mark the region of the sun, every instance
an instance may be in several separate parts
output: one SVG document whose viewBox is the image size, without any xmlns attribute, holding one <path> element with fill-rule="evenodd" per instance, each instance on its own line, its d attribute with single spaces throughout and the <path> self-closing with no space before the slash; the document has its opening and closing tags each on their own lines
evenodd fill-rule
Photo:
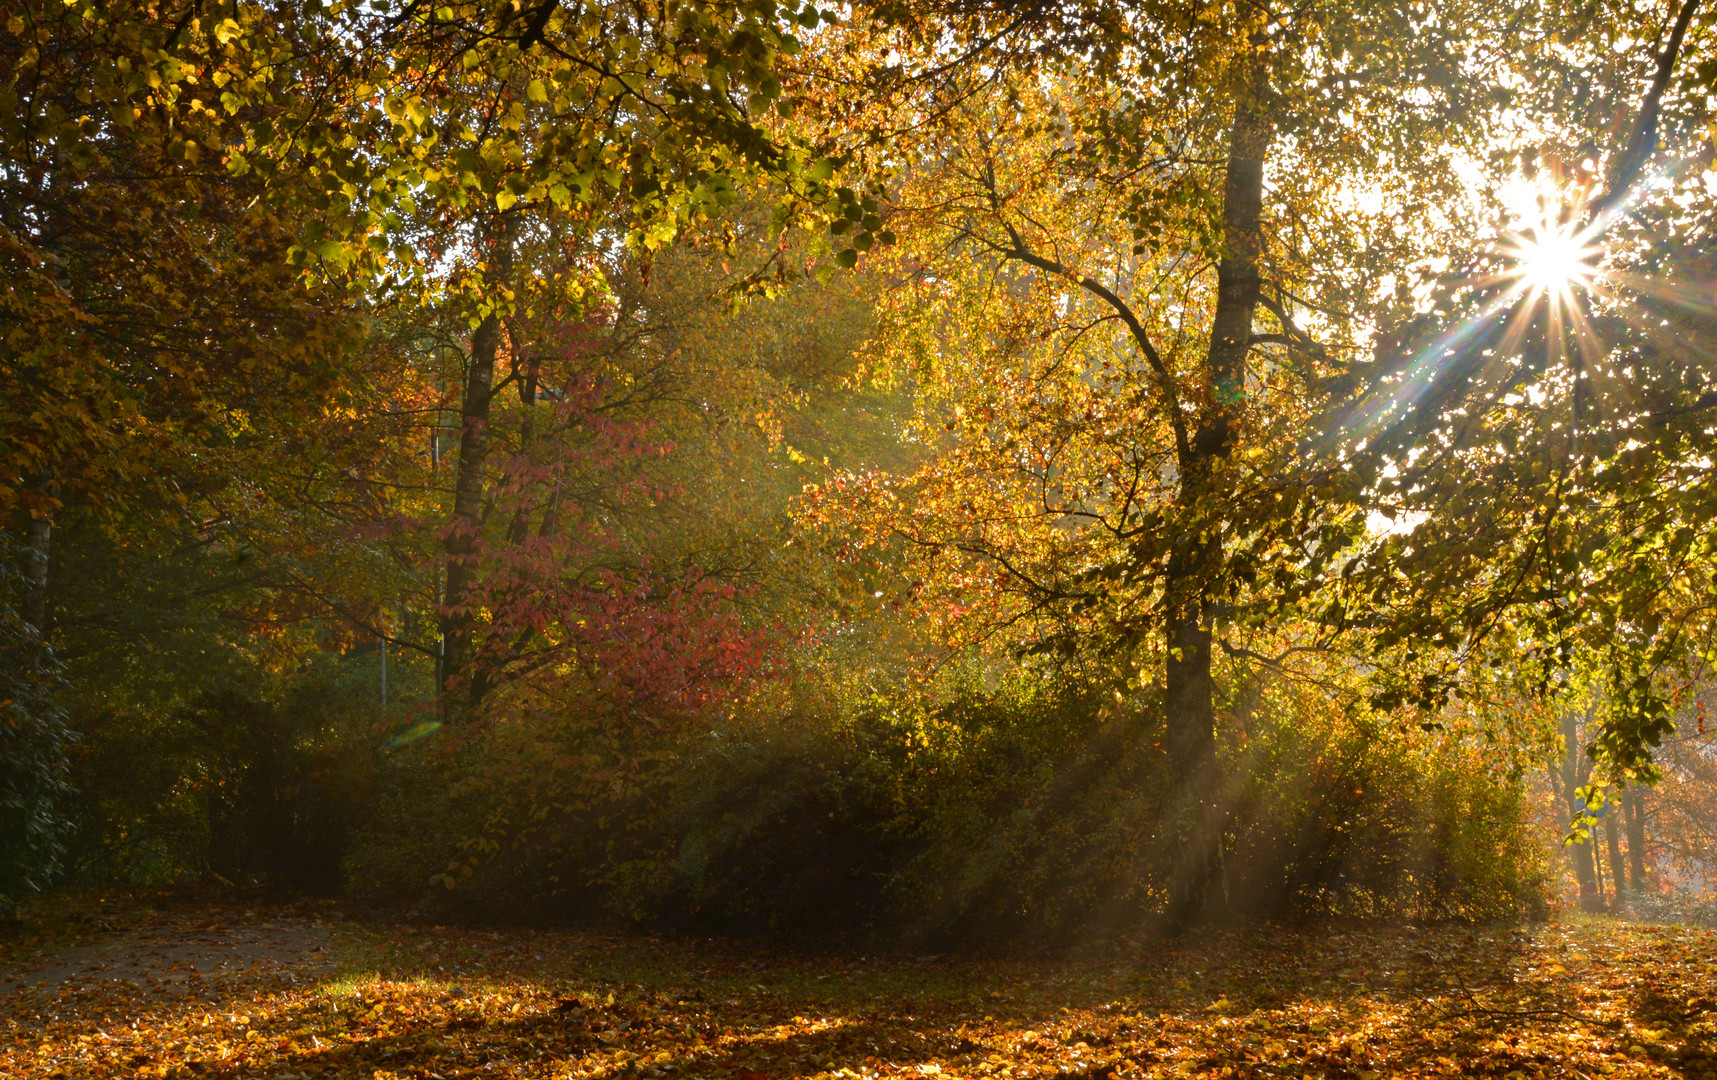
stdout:
<svg viewBox="0 0 1717 1080">
<path fill-rule="evenodd" d="M 1530 227 L 1518 234 L 1504 250 L 1513 260 L 1518 289 L 1537 295 L 1571 296 L 1574 288 L 1589 288 L 1598 274 L 1596 263 L 1600 253 L 1589 231 L 1580 229 L 1574 223 L 1564 224 L 1546 222 Z"/>
<path fill-rule="evenodd" d="M 1540 192 L 1529 214 L 1521 216 L 1514 232 L 1507 234 L 1498 251 L 1506 263 L 1490 281 L 1500 286 L 1494 298 L 1495 313 L 1513 309 L 1504 341 L 1505 350 L 1520 346 L 1528 335 L 1541 330 L 1545 347 L 1554 356 L 1593 356 L 1602 346 L 1587 313 L 1591 304 L 1609 293 L 1602 267 L 1606 253 L 1600 241 L 1608 218 L 1585 213 L 1580 198 L 1557 197 L 1555 192 Z"/>
</svg>

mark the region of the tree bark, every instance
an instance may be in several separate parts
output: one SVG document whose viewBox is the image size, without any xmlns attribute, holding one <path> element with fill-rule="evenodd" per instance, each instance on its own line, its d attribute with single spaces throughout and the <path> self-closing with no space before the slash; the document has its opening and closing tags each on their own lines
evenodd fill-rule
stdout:
<svg viewBox="0 0 1717 1080">
<path fill-rule="evenodd" d="M 1598 890 L 1593 842 L 1589 838 L 1569 845 L 1569 851 L 1579 888 L 1579 902 L 1582 910 L 1592 911 L 1602 909 L 1602 898 Z M 1576 805 L 1578 800 L 1572 800 Z"/>
<path fill-rule="evenodd" d="M 47 636 L 49 558 L 52 533 L 52 521 L 44 514 L 30 517 L 25 532 L 25 556 L 23 572 L 23 590 L 20 615 L 43 638 Z"/>
<path fill-rule="evenodd" d="M 519 452 L 522 457 L 529 458 L 536 440 L 535 409 L 539 372 L 539 360 L 535 355 L 525 356 L 518 355 L 522 348 L 513 325 L 508 323 L 509 340 L 514 352 L 515 373 L 522 412 L 519 430 Z M 516 545 L 522 543 L 529 534 L 529 512 L 522 498 L 514 513 L 508 536 L 509 543 Z"/>
<path fill-rule="evenodd" d="M 1591 905 L 1593 910 L 1601 911 L 1605 909 L 1607 905 L 1605 894 L 1604 869 L 1602 857 L 1597 845 L 1598 841 L 1595 829 L 1588 839 L 1591 851 L 1594 875 L 1595 903 Z"/>
<path fill-rule="evenodd" d="M 1643 894 L 1646 888 L 1644 809 L 1645 790 L 1637 786 L 1631 786 L 1624 790 L 1622 807 L 1624 812 L 1628 847 L 1628 862 L 1631 891 L 1636 895 Z"/>
<path fill-rule="evenodd" d="M 1261 296 L 1263 172 L 1274 130 L 1254 96 L 1238 102 L 1231 130 L 1223 193 L 1223 246 L 1218 265 L 1218 291 L 1197 423 L 1180 448 L 1180 530 L 1165 581 L 1165 733 L 1171 774 L 1179 786 L 1184 814 L 1178 864 L 1170 880 L 1166 921 L 1172 933 L 1213 915 L 1212 891 L 1222 880 L 1222 848 L 1227 830 L 1227 805 L 1221 793 L 1215 755 L 1215 716 L 1210 589 L 1222 576 L 1222 528 L 1232 493 L 1220 465 L 1230 455 L 1244 399 L 1245 365 L 1253 343 L 1254 323 Z M 1262 88 L 1261 73 L 1254 73 L 1247 92 L 1254 95 Z"/>
<path fill-rule="evenodd" d="M 443 648 L 440 692 L 445 700 L 456 681 L 463 701 L 455 708 L 442 710 L 450 718 L 461 718 L 479 703 L 488 689 L 480 670 L 471 588 L 477 580 L 489 444 L 489 427 L 495 374 L 505 312 L 492 309 L 480 322 L 472 336 L 469 364 L 463 389 L 461 411 L 462 424 L 454 487 L 454 507 L 444 544 L 447 571 L 441 621 Z M 490 302 L 498 304 L 512 277 L 513 240 L 510 222 L 502 217 L 490 232 L 488 260 L 484 278 Z"/>
<path fill-rule="evenodd" d="M 1620 908 L 1626 903 L 1627 885 L 1620 847 L 1618 820 L 1620 816 L 1620 806 L 1610 805 L 1607 809 L 1604 824 L 1605 838 L 1616 908 Z"/>
<path fill-rule="evenodd" d="M 1182 783 L 1203 784 L 1214 765 L 1214 683 L 1212 674 L 1211 633 L 1203 618 L 1202 605 L 1193 598 L 1170 610 L 1166 628 L 1168 651 L 1166 678 L 1167 747 L 1171 769 Z"/>
</svg>

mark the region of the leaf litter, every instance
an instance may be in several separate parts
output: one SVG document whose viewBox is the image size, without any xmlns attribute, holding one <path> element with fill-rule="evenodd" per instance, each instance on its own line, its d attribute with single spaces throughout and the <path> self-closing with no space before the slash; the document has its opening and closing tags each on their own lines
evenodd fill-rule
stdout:
<svg viewBox="0 0 1717 1080">
<path fill-rule="evenodd" d="M 1307 1077 L 1372 1080 L 1388 1077 L 1600 1078 L 1667 1077 L 1717 1080 L 1717 932 L 1590 918 L 1523 926 L 1283 929 L 1198 933 L 1170 942 L 1113 942 L 1040 958 L 982 959 L 780 951 L 759 946 L 566 931 L 501 931 L 359 921 L 320 911 L 199 906 L 137 916 L 128 928 L 89 925 L 49 944 L 11 945 L 0 956 L 0 1077 L 151 1077 L 231 1080 L 544 1078 L 753 1080 L 993 1077 L 1116 1080 L 1150 1077 Z"/>
</svg>

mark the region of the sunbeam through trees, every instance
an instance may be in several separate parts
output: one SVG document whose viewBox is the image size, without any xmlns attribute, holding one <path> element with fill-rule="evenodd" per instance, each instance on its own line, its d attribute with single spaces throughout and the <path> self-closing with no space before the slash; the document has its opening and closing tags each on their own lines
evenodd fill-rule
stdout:
<svg viewBox="0 0 1717 1080">
<path fill-rule="evenodd" d="M 1661 940 L 1606 919 L 1717 921 L 1717 371 L 1717 8 L 1694 0 L 1305 0 L 1301 3 L 1090 0 L 13 0 L 0 21 L 0 922 L 35 941 L 61 901 L 81 912 L 187 894 L 452 925 L 519 924 L 885 952 L 1057 950 L 1411 925 L 1457 953 L 1464 927 L 1563 919 L 1619 954 Z M 912 1065 L 990 1075 L 1382 1075 L 1354 1049 L 1189 1057 L 1168 1044 L 1048 1065 L 994 1018 L 962 1015 L 963 1044 L 1025 1046 L 1023 1060 L 963 1050 Z M 543 1076 L 700 1070 L 706 1054 L 614 1049 L 686 1003 L 641 996 L 627 1010 L 576 992 L 590 1031 L 554 1043 Z M 1618 1033 L 1638 1008 L 1449 983 L 1419 1027 L 1550 1017 Z M 425 1042 L 395 1067 L 364 1051 L 323 1062 L 331 1075 L 464 1076 Z M 821 1060 L 770 1062 L 694 1035 L 751 1080 L 833 1071 Z M 1689 997 L 1668 1020 L 1684 1075 L 1699 1076 L 1702 1005 Z M 1491 1051 L 1497 1076 L 1549 1076 L 1551 1059 Z M 192 1075 L 190 1059 L 143 1050 L 145 1075 Z M 76 1070 L 64 1046 L 21 1068 Z M 839 1069 L 905 1068 L 881 1049 Z"/>
</svg>

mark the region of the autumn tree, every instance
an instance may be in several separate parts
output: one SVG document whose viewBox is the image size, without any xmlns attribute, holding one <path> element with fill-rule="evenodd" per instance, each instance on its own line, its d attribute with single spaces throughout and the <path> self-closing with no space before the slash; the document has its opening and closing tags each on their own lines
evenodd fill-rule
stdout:
<svg viewBox="0 0 1717 1080">
<path fill-rule="evenodd" d="M 1060 66 L 1047 62 L 1003 87 L 981 79 L 924 98 L 943 136 L 912 144 L 892 225 L 926 241 L 893 265 L 928 320 L 905 314 L 891 366 L 930 377 L 925 433 L 950 447 L 941 464 L 892 492 L 881 478 L 854 479 L 865 518 L 935 561 L 983 568 L 965 584 L 990 599 L 956 609 L 1008 621 L 1081 618 L 1120 643 L 1159 630 L 1169 748 L 1182 776 L 1209 768 L 1212 649 L 1247 649 L 1234 632 L 1303 614 L 1332 632 L 1364 631 L 1373 663 L 1387 661 L 1378 699 L 1436 706 L 1476 663 L 1497 662 L 1519 644 L 1551 666 L 1572 647 L 1610 655 L 1616 712 L 1597 740 L 1619 770 L 1638 770 L 1663 712 L 1645 688 L 1698 607 L 1702 566 L 1674 500 L 1659 503 L 1645 532 L 1623 493 L 1694 491 L 1675 470 L 1699 468 L 1683 441 L 1703 399 L 1599 407 L 1596 392 L 1647 355 L 1663 365 L 1666 394 L 1701 383 L 1655 322 L 1697 337 L 1700 314 L 1624 262 L 1659 265 L 1688 244 L 1624 239 L 1616 206 L 1670 205 L 1634 183 L 1675 109 L 1697 110 L 1698 81 L 1674 62 L 1699 25 L 1693 3 L 1606 20 L 1573 20 L 1551 7 L 1259 11 L 1141 16 L 1120 76 L 1104 50 Z M 1586 228 L 1578 200 L 1509 240 L 1500 187 L 1521 157 L 1562 160 L 1594 152 L 1611 172 Z M 1589 316 L 1568 290 L 1594 276 L 1579 250 L 1599 228 L 1610 228 L 1615 290 Z M 1610 491 L 1614 526 L 1574 527 L 1586 481 Z M 1595 78 L 1615 92 L 1558 113 L 1563 89 Z M 1577 46 L 1521 45 L 1541 23 Z M 1674 227 L 1698 231 L 1702 220 L 1685 195 Z M 1551 598 L 1605 597 L 1565 616 Z M 964 350 L 963 380 L 935 373 Z M 1641 73 L 1651 77 L 1643 99 L 1624 87 Z"/>
<path fill-rule="evenodd" d="M 1211 780 L 1217 695 L 1212 651 L 1245 649 L 1245 631 L 1284 617 L 1364 525 L 1356 494 L 1306 469 L 1299 454 L 1315 416 L 1352 383 L 1381 278 L 1463 225 L 1454 159 L 1485 139 L 1484 79 L 1455 78 L 1452 55 L 1488 72 L 1501 55 L 1483 12 L 1447 11 L 1432 21 L 1393 8 L 1160 10 L 1107 32 L 1122 35 L 1111 59 L 1050 63 L 998 85 L 975 84 L 924 103 L 931 134 L 911 144 L 889 219 L 902 245 L 883 257 L 902 285 L 890 307 L 895 333 L 877 350 L 878 365 L 917 376 L 926 400 L 922 438 L 947 450 L 912 478 L 854 477 L 845 487 L 872 536 L 897 535 L 922 556 L 932 584 L 966 580 L 949 594 L 961 618 L 1024 624 L 1029 646 L 1106 649 L 1147 684 L 1159 664 L 1171 769 L 1194 788 Z M 1381 159 L 1405 165 L 1378 176 L 1370 166 Z"/>
<path fill-rule="evenodd" d="M 522 12 L 504 4 L 370 6 L 335 11 L 329 16 L 358 47 L 352 60 L 330 59 L 325 77 L 351 95 L 337 121 L 339 140 L 317 134 L 269 144 L 258 127 L 252 137 L 284 162 L 310 163 L 340 189 L 301 254 L 306 260 L 363 266 L 367 247 L 387 253 L 389 281 L 439 297 L 435 303 L 468 316 L 471 327 L 460 414 L 452 512 L 445 538 L 444 674 L 467 673 L 460 711 L 476 706 L 488 686 L 471 617 L 489 452 L 490 409 L 500 388 L 517 381 L 530 408 L 539 360 L 519 328 L 580 321 L 581 293 L 593 286 L 563 254 L 619 243 L 650 251 L 733 204 L 738 192 L 761 180 L 773 185 L 777 221 L 827 219 L 826 204 L 850 200 L 829 185 L 838 162 L 782 124 L 796 107 L 774 70 L 780 58 L 800 50 L 792 31 L 820 22 L 814 7 L 767 2 L 674 7 L 549 3 Z M 496 370 L 503 356 L 513 367 L 510 375 Z"/>
<path fill-rule="evenodd" d="M 67 503 L 113 511 L 140 494 L 183 500 L 181 465 L 199 440 L 241 428 L 254 413 L 313 415 L 339 382 L 340 364 L 355 331 L 347 297 L 339 288 L 311 288 L 286 262 L 295 238 L 291 211 L 264 200 L 265 186 L 233 166 L 242 130 L 222 101 L 240 84 L 280 91 L 281 73 L 256 68 L 257 53 L 233 48 L 226 22 L 195 25 L 195 4 L 170 17 L 135 5 L 27 4 L 10 11 L 0 37 L 0 216 L 6 333 L 0 352 L 4 373 L 0 506 L 28 546 L 28 618 L 47 630 L 46 588 L 53 517 Z"/>
<path fill-rule="evenodd" d="M 1714 728 L 1709 719 L 1711 692 L 1705 685 L 1694 683 L 1678 704 L 1676 731 L 1666 739 L 1655 760 L 1664 773 L 1659 784 L 1628 813 L 1629 855 L 1638 860 L 1639 878 L 1632 883 L 1636 892 L 1655 892 L 1667 886 L 1709 896 L 1712 866 L 1717 857 L 1717 752 Z M 1651 882 L 1645 880 L 1647 854 L 1653 871 Z M 1628 788 L 1630 796 L 1639 789 Z"/>
<path fill-rule="evenodd" d="M 0 658 L 4 664 L 0 730 L 0 820 L 6 839 L 0 843 L 0 918 L 14 918 L 29 899 L 49 886 L 60 865 L 68 824 L 63 803 L 67 791 L 69 732 L 59 691 L 63 689 L 63 667 L 36 629 L 19 611 L 20 593 L 30 587 L 10 562 L 0 562 Z"/>
<path fill-rule="evenodd" d="M 512 248 L 554 215 L 581 223 L 587 244 L 618 241 L 647 250 L 728 203 L 751 176 L 774 179 L 783 215 L 825 215 L 835 163 L 773 123 L 792 113 L 773 66 L 798 48 L 793 29 L 818 25 L 814 7 L 760 2 L 656 8 L 621 4 L 331 4 L 241 5 L 220 13 L 193 2 L 167 5 L 36 5 L 8 20 L 8 171 L 16 272 L 8 275 L 17 322 L 13 387 L 42 386 L 15 401 L 8 507 L 24 507 L 32 550 L 45 556 L 50 511 L 72 488 L 112 496 L 147 470 L 140 456 L 101 442 L 157 430 L 169 441 L 193 415 L 263 389 L 279 402 L 303 402 L 307 388 L 282 382 L 336 370 L 339 305 L 358 287 L 372 305 L 431 302 L 472 322 L 447 560 L 446 671 L 462 670 L 473 658 L 465 591 L 486 464 L 485 425 L 507 318 L 576 302 L 580 281 L 564 264 L 532 266 L 532 284 L 514 276 Z M 125 327 L 125 347 L 143 354 L 121 366 L 49 362 L 55 339 Z M 65 278 L 72 246 L 100 263 Z M 132 333 L 137 314 L 165 313 L 153 332 Z M 150 270 L 126 259 L 151 250 Z M 105 310 L 67 282 L 105 298 Z"/>
</svg>

